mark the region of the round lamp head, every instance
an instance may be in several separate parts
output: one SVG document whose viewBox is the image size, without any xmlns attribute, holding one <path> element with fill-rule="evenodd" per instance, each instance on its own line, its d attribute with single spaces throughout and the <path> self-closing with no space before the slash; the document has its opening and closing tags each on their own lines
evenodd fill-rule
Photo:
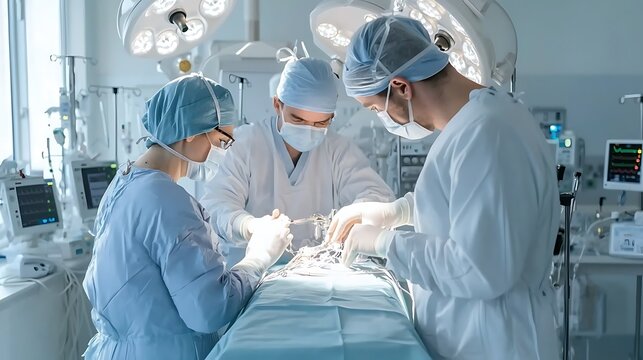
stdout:
<svg viewBox="0 0 643 360">
<path fill-rule="evenodd" d="M 514 71 L 517 57 L 517 45 L 515 29 L 509 17 L 502 7 L 493 0 L 417 0 L 395 1 L 328 0 L 319 4 L 310 15 L 310 23 L 316 45 L 332 58 L 344 60 L 351 37 L 361 25 L 379 16 L 393 14 L 412 18 L 422 23 L 436 45 L 440 50 L 449 54 L 450 62 L 458 72 L 475 82 L 486 85 L 508 83 Z"/>
<path fill-rule="evenodd" d="M 124 46 L 129 53 L 135 56 L 154 59 L 158 60 L 186 52 L 203 42 L 209 40 L 217 29 L 224 21 L 234 7 L 236 0 L 122 0 L 119 7 L 117 20 L 118 32 Z"/>
</svg>

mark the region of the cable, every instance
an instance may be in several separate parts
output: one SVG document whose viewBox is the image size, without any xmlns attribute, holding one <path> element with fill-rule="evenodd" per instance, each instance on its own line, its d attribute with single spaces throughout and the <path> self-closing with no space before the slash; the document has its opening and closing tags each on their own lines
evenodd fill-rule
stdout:
<svg viewBox="0 0 643 360">
<path fill-rule="evenodd" d="M 69 285 L 66 288 L 65 299 L 65 305 L 66 309 L 65 316 L 65 328 L 66 328 L 62 351 L 65 353 L 63 358 L 77 358 L 80 353 L 85 349 L 79 349 L 80 341 L 80 335 L 86 331 L 87 335 L 96 331 L 90 321 L 87 310 L 86 304 L 83 300 L 85 296 L 83 291 L 82 284 L 76 273 L 81 273 L 81 271 L 76 271 L 64 265 L 61 267 L 65 273 L 65 278 Z"/>
<path fill-rule="evenodd" d="M 57 296 L 62 296 L 64 311 L 60 343 L 62 344 L 57 358 L 70 359 L 78 358 L 84 349 L 80 349 L 80 337 L 82 333 L 90 334 L 96 332 L 87 313 L 88 308 L 83 300 L 86 299 L 81 282 L 76 273 L 81 273 L 81 271 L 75 271 L 61 262 L 56 262 L 56 266 L 64 275 L 65 286 L 62 291 L 56 290 L 47 285 L 40 279 L 25 279 L 12 276 L 7 276 L 0 279 L 0 284 L 6 286 L 18 286 L 28 284 L 37 284 L 47 291 Z"/>
<path fill-rule="evenodd" d="M 613 217 L 609 217 L 595 221 L 589 226 L 583 237 L 586 239 L 583 243 L 580 254 L 577 260 L 574 265 L 572 275 L 572 281 L 575 279 L 576 273 L 581 261 L 587 246 L 587 238 L 593 234 L 595 229 L 600 225 L 617 220 L 617 219 Z M 562 251 L 558 256 L 557 262 L 558 266 L 557 270 L 556 279 L 553 283 L 555 287 L 559 287 L 560 283 L 562 268 L 561 264 L 563 263 L 562 259 L 563 253 Z"/>
</svg>

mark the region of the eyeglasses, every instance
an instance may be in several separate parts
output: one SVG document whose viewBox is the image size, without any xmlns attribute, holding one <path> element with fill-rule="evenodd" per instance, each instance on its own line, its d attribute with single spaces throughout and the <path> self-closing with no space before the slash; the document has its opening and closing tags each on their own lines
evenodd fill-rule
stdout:
<svg viewBox="0 0 643 360">
<path fill-rule="evenodd" d="M 221 140 L 220 145 L 222 149 L 226 150 L 231 147 L 235 140 L 231 135 L 224 131 L 218 128 L 214 128 L 214 130 L 227 137 L 229 139 L 225 140 Z"/>
</svg>

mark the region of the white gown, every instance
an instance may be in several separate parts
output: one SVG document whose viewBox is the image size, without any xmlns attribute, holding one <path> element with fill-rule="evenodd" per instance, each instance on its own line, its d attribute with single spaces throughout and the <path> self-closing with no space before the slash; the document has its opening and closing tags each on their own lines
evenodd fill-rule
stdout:
<svg viewBox="0 0 643 360">
<path fill-rule="evenodd" d="M 308 217 L 316 213 L 326 215 L 333 210 L 359 201 L 373 201 L 386 202 L 394 200 L 393 192 L 370 166 L 368 160 L 358 148 L 347 139 L 330 130 L 322 143 L 313 150 L 303 153 L 295 166 L 288 153 L 284 142 L 276 129 L 276 119 L 272 118 L 253 124 L 243 126 L 235 130 L 235 143 L 228 151 L 224 161 L 214 179 L 206 185 L 206 192 L 201 202 L 211 215 L 212 226 L 222 238 L 219 250 L 225 255 L 228 267 L 236 264 L 244 255 L 247 241 L 239 233 L 239 224 L 243 218 L 248 216 L 261 217 L 271 213 L 276 208 L 292 219 Z M 293 248 L 315 244 L 313 225 L 291 225 L 291 232 L 294 236 Z"/>
<path fill-rule="evenodd" d="M 433 145 L 415 188 L 414 201 L 414 225 L 417 232 L 392 231 L 387 234 L 393 238 L 387 253 L 389 267 L 399 276 L 409 280 L 416 309 L 416 325 L 425 344 L 435 359 L 531 359 L 550 360 L 559 358 L 558 340 L 555 332 L 552 289 L 548 277 L 559 220 L 560 210 L 554 159 L 535 120 L 524 106 L 507 94 L 490 89 L 474 90 L 468 102 L 452 119 Z"/>
</svg>

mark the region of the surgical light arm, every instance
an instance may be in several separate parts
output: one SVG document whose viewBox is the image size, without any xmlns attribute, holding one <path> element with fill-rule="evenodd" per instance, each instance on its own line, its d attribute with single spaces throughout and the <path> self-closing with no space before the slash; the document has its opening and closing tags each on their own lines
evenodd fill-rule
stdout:
<svg viewBox="0 0 643 360">
<path fill-rule="evenodd" d="M 638 102 L 643 103 L 643 94 L 627 94 L 629 95 L 625 95 L 620 98 L 620 104 L 624 104 L 627 100 L 633 100 Z"/>
</svg>

